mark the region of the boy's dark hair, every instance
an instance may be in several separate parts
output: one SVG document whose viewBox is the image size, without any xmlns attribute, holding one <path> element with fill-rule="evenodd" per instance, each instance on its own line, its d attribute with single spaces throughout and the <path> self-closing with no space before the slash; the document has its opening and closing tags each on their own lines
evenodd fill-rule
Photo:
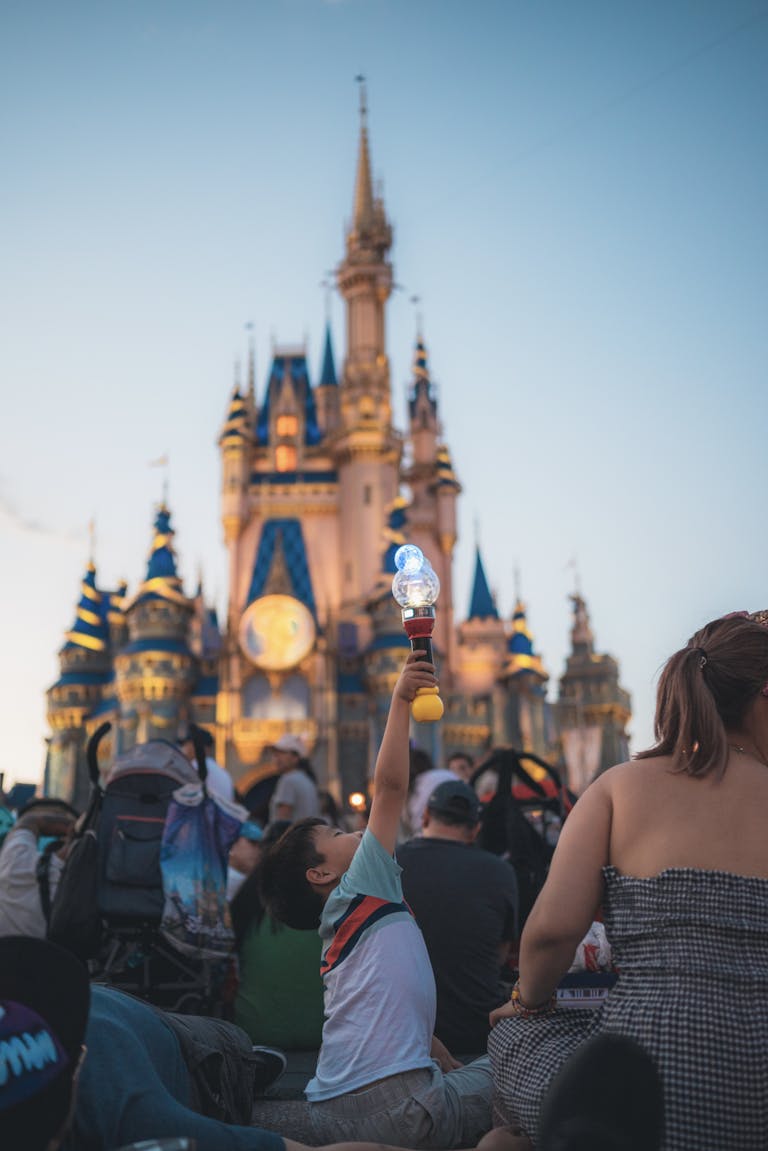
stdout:
<svg viewBox="0 0 768 1151">
<path fill-rule="evenodd" d="M 324 902 L 322 896 L 312 888 L 306 876 L 306 871 L 321 864 L 324 859 L 315 846 L 314 828 L 326 825 L 324 819 L 309 817 L 292 824 L 263 857 L 260 867 L 260 879 L 262 900 L 273 917 L 290 927 L 301 930 L 318 929 Z"/>
</svg>

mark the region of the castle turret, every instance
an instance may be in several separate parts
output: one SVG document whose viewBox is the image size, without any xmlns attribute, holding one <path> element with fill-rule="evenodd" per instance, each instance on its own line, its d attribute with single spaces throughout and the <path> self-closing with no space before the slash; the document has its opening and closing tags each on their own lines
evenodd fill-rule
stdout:
<svg viewBox="0 0 768 1151">
<path fill-rule="evenodd" d="M 570 788 L 579 794 L 595 775 L 611 766 L 628 758 L 628 734 L 626 729 L 631 713 L 630 695 L 619 685 L 619 665 L 611 655 L 595 653 L 594 638 L 586 602 L 581 593 L 577 592 L 570 597 L 573 605 L 573 621 L 571 631 L 571 652 L 567 659 L 565 672 L 560 681 L 556 710 L 563 754 Z"/>
<path fill-rule="evenodd" d="M 373 194 L 369 149 L 365 89 L 361 86 L 360 133 L 352 226 L 347 235 L 345 256 L 336 271 L 337 286 L 346 303 L 347 343 L 340 390 L 340 425 L 332 444 L 339 476 L 340 533 L 346 547 L 342 571 L 342 601 L 347 605 L 362 605 L 376 583 L 379 535 L 388 507 L 398 495 L 398 473 L 403 441 L 392 425 L 390 370 L 385 337 L 385 307 L 392 290 L 392 268 L 388 258 L 393 236 L 381 198 Z"/>
<path fill-rule="evenodd" d="M 116 687 L 121 712 L 117 751 L 152 738 L 173 739 L 189 721 L 189 695 L 197 676 L 197 662 L 190 649 L 188 639 L 195 601 L 186 598 L 176 567 L 170 512 L 163 503 L 157 511 L 154 535 L 144 581 L 126 607 L 129 641 L 115 657 Z"/>
<path fill-rule="evenodd" d="M 88 718 L 99 708 L 111 676 L 109 622 L 108 618 L 109 600 L 96 586 L 96 567 L 91 559 L 81 582 L 80 594 L 73 626 L 66 632 L 65 642 L 59 652 L 60 677 L 47 691 L 47 718 L 53 734 L 49 742 L 45 772 L 44 793 L 63 798 L 81 807 L 87 800 L 89 786 L 85 752 Z"/>
<path fill-rule="evenodd" d="M 489 588 L 479 548 L 476 548 L 475 568 L 468 619 L 459 625 L 456 653 L 456 690 L 466 696 L 492 697 L 506 654 L 506 636 L 504 626 Z"/>
<path fill-rule="evenodd" d="M 319 380 L 315 390 L 318 423 L 323 435 L 332 435 L 338 428 L 340 419 L 339 398 L 339 390 L 336 372 L 330 323 L 328 322 L 326 326 L 323 355 Z"/>
<path fill-rule="evenodd" d="M 504 723 L 507 741 L 519 750 L 531 751 L 545 758 L 549 752 L 548 707 L 546 700 L 546 685 L 549 677 L 541 658 L 534 650 L 533 636 L 529 628 L 525 604 L 518 596 L 513 613 L 507 645 L 507 655 L 500 678 L 506 689 L 506 701 Z"/>
</svg>

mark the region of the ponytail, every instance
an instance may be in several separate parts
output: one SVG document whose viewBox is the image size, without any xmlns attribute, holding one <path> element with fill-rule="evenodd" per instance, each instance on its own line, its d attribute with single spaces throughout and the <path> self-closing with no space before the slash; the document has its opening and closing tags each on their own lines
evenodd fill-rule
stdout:
<svg viewBox="0 0 768 1151">
<path fill-rule="evenodd" d="M 768 681 L 768 628 L 739 615 L 714 621 L 695 634 L 687 645 L 668 660 L 659 681 L 654 729 L 656 743 L 652 748 L 639 752 L 636 759 L 670 756 L 676 769 L 697 777 L 709 774 L 723 775 L 728 759 L 728 730 L 738 728 L 752 702 Z"/>
</svg>

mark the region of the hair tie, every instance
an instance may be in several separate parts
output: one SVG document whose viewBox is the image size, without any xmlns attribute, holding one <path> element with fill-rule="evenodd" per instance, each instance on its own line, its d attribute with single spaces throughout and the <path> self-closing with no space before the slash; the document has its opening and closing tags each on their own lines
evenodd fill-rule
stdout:
<svg viewBox="0 0 768 1151">
<path fill-rule="evenodd" d="M 702 670 L 706 665 L 708 661 L 707 655 L 704 649 L 699 647 L 700 648 L 692 648 L 693 652 L 699 656 L 699 666 Z"/>
</svg>

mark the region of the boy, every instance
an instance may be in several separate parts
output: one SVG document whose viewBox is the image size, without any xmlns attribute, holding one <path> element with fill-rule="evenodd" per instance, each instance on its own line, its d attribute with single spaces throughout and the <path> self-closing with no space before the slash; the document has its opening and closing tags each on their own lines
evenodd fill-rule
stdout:
<svg viewBox="0 0 768 1151">
<path fill-rule="evenodd" d="M 471 1147 L 491 1125 L 492 1080 L 487 1058 L 462 1068 L 433 1037 L 436 995 L 434 979 L 422 935 L 403 899 L 399 867 L 393 857 L 402 810 L 408 793 L 410 704 L 420 687 L 436 687 L 435 669 L 418 651 L 410 654 L 396 684 L 374 775 L 374 792 L 367 831 L 347 834 L 311 818 L 291 827 L 263 860 L 261 889 L 274 917 L 297 929 L 318 926 L 323 943 L 322 964 L 326 1015 L 316 1073 L 306 1088 L 312 1132 L 317 1142 L 366 1139 L 419 1148 Z"/>
</svg>

